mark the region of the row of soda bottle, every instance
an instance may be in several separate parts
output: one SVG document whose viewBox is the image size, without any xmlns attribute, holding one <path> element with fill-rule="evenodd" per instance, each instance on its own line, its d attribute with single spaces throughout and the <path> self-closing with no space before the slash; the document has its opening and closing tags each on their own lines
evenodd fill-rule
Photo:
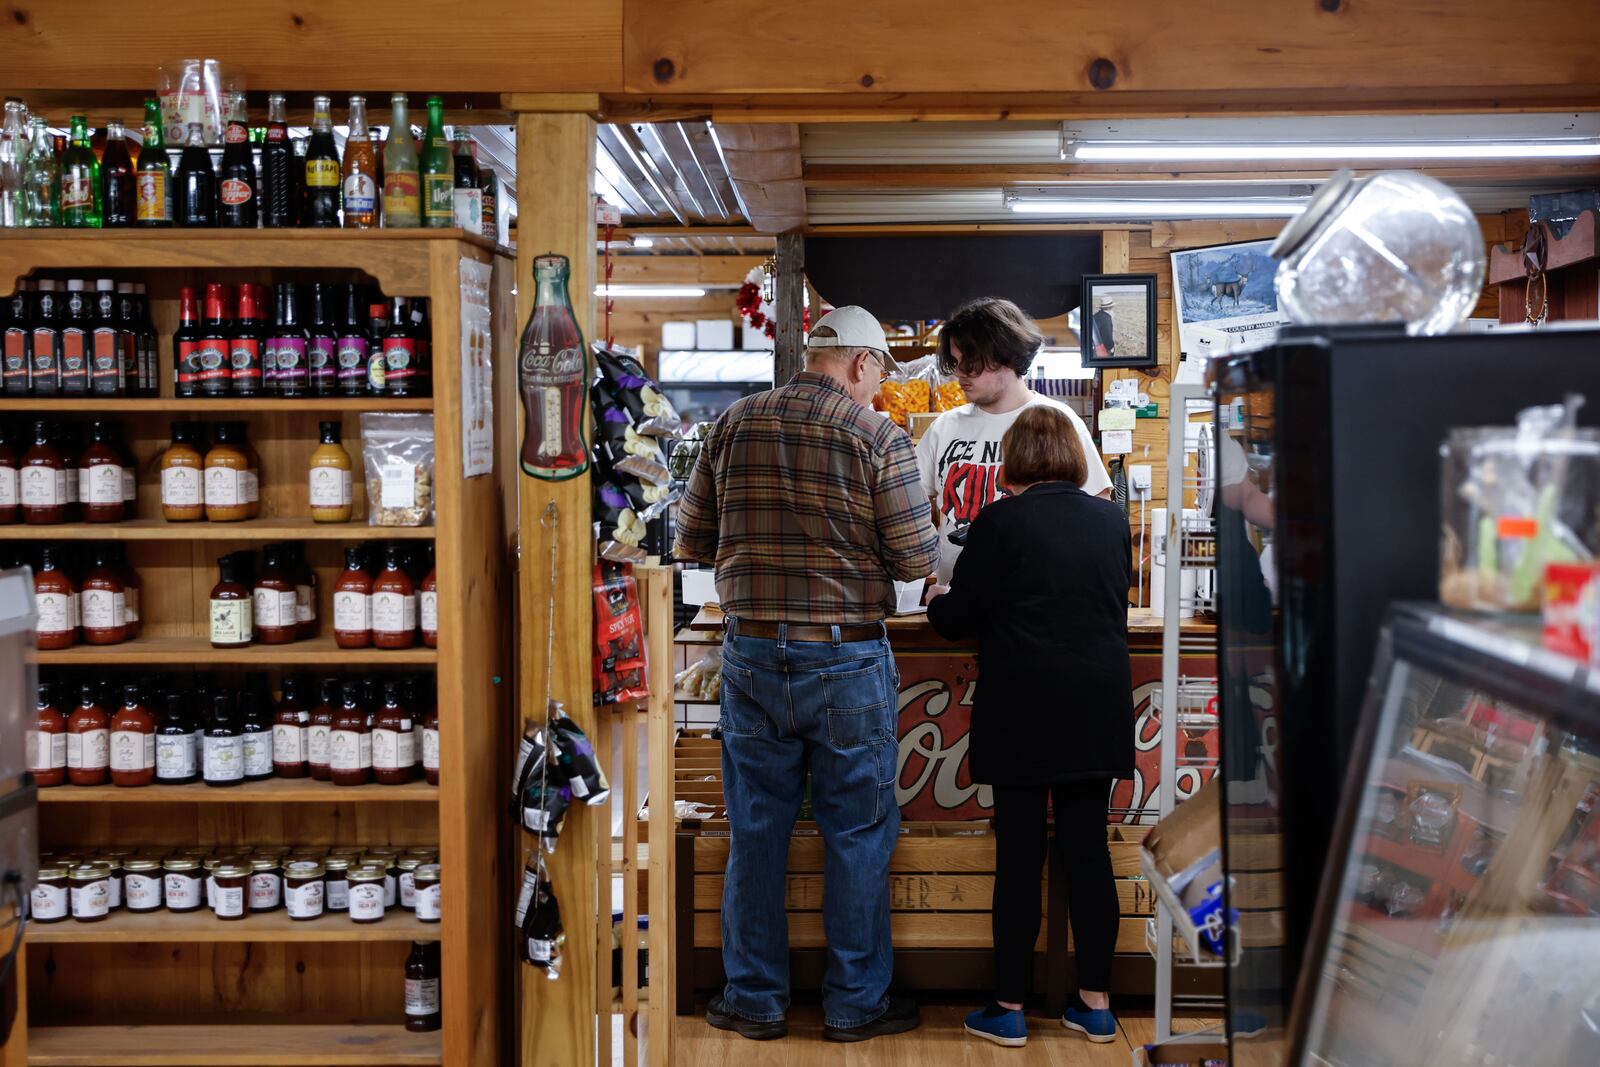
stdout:
<svg viewBox="0 0 1600 1067">
<path fill-rule="evenodd" d="M 348 133 L 342 155 L 333 135 L 330 97 L 316 96 L 310 138 L 290 138 L 284 95 L 271 94 L 266 128 L 249 128 L 245 93 L 231 91 L 219 164 L 214 162 L 199 123 L 191 123 L 175 167 L 169 153 L 157 100 L 146 100 L 143 140 L 135 163 L 121 122 L 107 122 L 103 147 L 96 153 L 84 115 L 72 115 L 70 140 L 49 133 L 42 118 L 28 116 L 24 102 L 8 98 L 0 138 L 0 227 L 347 227 L 458 227 L 498 239 L 498 179 L 492 168 L 476 163 L 476 144 L 466 129 L 457 126 L 453 142 L 444 135 L 442 99 L 428 99 L 428 125 L 420 146 L 413 138 L 406 94 L 394 94 L 388 137 L 376 146 L 369 130 L 364 97 L 351 96 Z"/>
<path fill-rule="evenodd" d="M 180 324 L 173 336 L 175 395 L 180 396 L 428 396 L 431 384 L 431 324 L 427 299 L 384 298 L 366 286 L 322 283 L 280 283 L 272 288 L 273 306 L 268 309 L 268 286 L 247 283 L 236 286 L 215 284 L 180 289 Z M 12 396 L 158 396 L 159 347 L 143 283 L 43 279 L 20 284 L 17 292 L 0 304 L 0 334 L 3 338 L 2 393 Z M 197 294 L 204 291 L 204 317 Z"/>
</svg>

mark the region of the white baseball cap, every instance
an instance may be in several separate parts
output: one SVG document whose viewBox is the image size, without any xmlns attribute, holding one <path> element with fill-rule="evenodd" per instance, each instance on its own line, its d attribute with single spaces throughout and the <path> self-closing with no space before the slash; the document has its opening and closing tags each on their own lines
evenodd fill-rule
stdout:
<svg viewBox="0 0 1600 1067">
<path fill-rule="evenodd" d="M 867 348 L 883 354 L 887 360 L 889 348 L 882 326 L 875 317 L 863 308 L 852 305 L 836 308 L 823 315 L 813 327 L 808 337 L 806 347 L 811 348 L 839 347 L 844 348 Z M 818 332 L 825 327 L 832 331 L 832 336 L 818 336 Z"/>
</svg>

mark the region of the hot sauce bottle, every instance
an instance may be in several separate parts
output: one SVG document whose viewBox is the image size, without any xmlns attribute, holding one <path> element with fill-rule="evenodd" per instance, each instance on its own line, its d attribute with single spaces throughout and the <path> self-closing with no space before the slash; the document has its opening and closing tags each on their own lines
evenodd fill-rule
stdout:
<svg viewBox="0 0 1600 1067">
<path fill-rule="evenodd" d="M 109 559 L 110 554 L 104 546 L 95 546 L 91 556 L 91 566 L 84 575 L 80 590 L 82 638 L 86 644 L 97 645 L 119 644 L 126 640 L 126 597 L 119 570 Z"/>
<path fill-rule="evenodd" d="M 204 515 L 203 479 L 204 455 L 198 446 L 196 424 L 187 422 L 173 422 L 171 442 L 160 458 L 161 497 L 163 517 L 170 522 L 200 520 Z"/>
<path fill-rule="evenodd" d="M 184 696 L 176 692 L 167 694 L 165 712 L 155 732 L 156 757 L 155 780 L 161 784 L 182 784 L 195 781 L 198 777 L 198 752 L 195 731 L 191 722 Z"/>
<path fill-rule="evenodd" d="M 232 696 L 218 693 L 213 699 L 213 710 L 210 722 L 206 728 L 203 743 L 203 779 L 208 786 L 231 787 L 244 781 L 244 757 L 242 732 L 234 716 Z"/>
<path fill-rule="evenodd" d="M 383 392 L 391 396 L 411 396 L 420 392 L 420 384 L 417 379 L 417 365 L 416 338 L 408 315 L 404 298 L 394 297 L 392 301 L 389 327 L 382 339 L 383 380 L 377 382 L 369 381 L 369 386 L 375 392 Z"/>
<path fill-rule="evenodd" d="M 334 635 L 338 648 L 351 649 L 370 647 L 372 641 L 371 622 L 371 580 L 366 572 L 361 547 L 352 546 L 345 549 L 345 569 L 336 583 L 333 591 Z"/>
<path fill-rule="evenodd" d="M 77 590 L 73 582 L 59 566 L 60 548 L 48 545 L 41 548 L 41 568 L 34 576 L 35 588 L 35 604 L 38 617 L 37 630 L 37 647 L 42 650 L 68 649 L 76 643 L 78 626 L 76 607 Z"/>
<path fill-rule="evenodd" d="M 389 680 L 384 683 L 383 705 L 374 715 L 372 729 L 372 763 L 374 779 L 381 784 L 402 784 L 412 780 L 415 768 L 415 735 L 414 722 L 411 712 L 400 704 L 398 681 Z"/>
<path fill-rule="evenodd" d="M 89 378 L 92 308 L 84 280 L 72 279 L 67 281 L 66 318 L 61 330 L 62 348 L 60 391 L 63 395 L 86 395 L 89 390 Z"/>
<path fill-rule="evenodd" d="M 315 396 L 330 396 L 336 392 L 338 371 L 337 340 L 338 331 L 332 320 L 332 285 L 315 283 L 311 287 L 311 313 L 308 331 L 307 367 L 309 392 Z"/>
<path fill-rule="evenodd" d="M 68 718 L 67 751 L 67 778 L 74 786 L 93 786 L 105 784 L 109 774 L 109 732 L 110 720 L 98 701 L 98 683 L 86 682 L 81 685 L 79 704 Z"/>
<path fill-rule="evenodd" d="M 41 682 L 38 687 L 36 728 L 27 733 L 28 770 L 34 775 L 37 786 L 42 787 L 59 786 L 66 781 L 67 734 L 67 718 L 55 704 L 55 686 L 48 682 Z"/>
<path fill-rule="evenodd" d="M 438 641 L 438 600 L 436 567 L 431 560 L 428 572 L 418 587 L 420 626 L 422 642 L 425 647 L 436 648 Z"/>
<path fill-rule="evenodd" d="M 362 785 L 372 780 L 372 736 L 368 728 L 368 713 L 361 703 L 361 688 L 358 682 L 343 682 L 341 705 L 335 714 L 330 735 L 329 760 L 332 780 L 337 785 Z"/>
<path fill-rule="evenodd" d="M 0 428 L 0 525 L 16 524 L 20 518 L 19 483 L 19 456 L 8 440 L 4 428 Z"/>
<path fill-rule="evenodd" d="M 422 721 L 422 735 L 421 758 L 425 780 L 431 785 L 437 786 L 439 782 L 439 765 L 440 753 L 439 720 L 437 707 L 430 704 Z"/>
<path fill-rule="evenodd" d="M 264 780 L 273 776 L 274 721 L 269 694 L 265 690 L 264 676 L 257 680 L 253 680 L 242 695 L 243 711 L 241 727 L 245 779 L 251 781 Z"/>
<path fill-rule="evenodd" d="M 45 525 L 65 522 L 68 504 L 66 459 L 53 442 L 50 422 L 41 419 L 34 422 L 34 444 L 24 453 L 18 473 L 18 492 L 21 515 L 25 524 Z"/>
<path fill-rule="evenodd" d="M 123 704 L 112 717 L 110 723 L 110 776 L 113 786 L 132 787 L 150 785 L 155 778 L 156 743 L 154 718 L 143 705 L 140 686 L 126 685 L 123 692 Z"/>
<path fill-rule="evenodd" d="M 209 594 L 209 638 L 212 646 L 218 648 L 239 648 L 248 646 L 252 642 L 254 633 L 251 590 L 243 583 L 243 564 L 237 556 L 230 555 L 219 558 L 219 580 Z"/>
<path fill-rule="evenodd" d="M 274 718 L 272 763 L 275 776 L 282 778 L 303 778 L 309 775 L 306 742 L 306 736 L 310 715 L 303 701 L 300 679 L 288 675 L 282 682 L 282 695 Z"/>
<path fill-rule="evenodd" d="M 123 584 L 125 596 L 125 639 L 130 641 L 138 638 L 142 630 L 142 584 L 135 570 L 128 562 L 125 542 L 114 542 L 105 546 L 109 565 L 116 571 Z"/>
<path fill-rule="evenodd" d="M 197 389 L 199 395 L 213 397 L 226 396 L 231 390 L 231 342 L 232 324 L 228 306 L 226 286 L 215 283 L 205 285 L 205 320 L 200 330 L 195 358 L 198 364 Z"/>
<path fill-rule="evenodd" d="M 387 649 L 406 649 L 414 646 L 416 637 L 416 598 L 412 581 L 401 566 L 401 549 L 396 543 L 386 546 L 384 569 L 372 582 L 373 647 Z"/>
<path fill-rule="evenodd" d="M 284 568 L 294 583 L 296 596 L 296 614 L 298 637 L 303 640 L 315 637 L 317 630 L 317 590 L 318 584 L 315 572 L 305 558 L 303 542 L 287 542 L 280 546 L 283 556 Z"/>
<path fill-rule="evenodd" d="M 280 546 L 270 545 L 263 549 L 264 567 L 256 579 L 253 597 L 254 623 L 257 641 L 264 644 L 282 644 L 294 641 L 298 633 L 296 614 L 297 603 L 294 583 L 282 566 L 282 554 Z"/>
<path fill-rule="evenodd" d="M 331 732 L 340 696 L 340 684 L 336 678 L 326 678 L 321 682 L 318 705 L 311 712 L 306 729 L 306 749 L 308 770 L 313 779 L 326 781 L 331 779 L 330 751 Z"/>
<path fill-rule="evenodd" d="M 266 324 L 261 317 L 260 296 L 261 286 L 249 283 L 239 285 L 239 305 L 238 318 L 233 330 L 230 343 L 231 387 L 234 396 L 257 396 L 263 391 L 263 359 L 262 354 L 267 332 Z"/>
<path fill-rule="evenodd" d="M 79 458 L 79 494 L 83 520 L 90 523 L 117 522 L 126 517 L 123 451 L 115 423 L 95 421 L 90 426 L 90 442 Z"/>
<path fill-rule="evenodd" d="M 50 278 L 37 281 L 38 292 L 31 332 L 30 357 L 30 388 L 34 396 L 54 396 L 60 393 L 60 375 L 62 359 L 61 321 L 63 300 L 58 290 L 58 283 Z"/>
<path fill-rule="evenodd" d="M 198 393 L 200 368 L 198 355 L 200 343 L 199 315 L 195 287 L 185 286 L 180 288 L 180 324 L 173 336 L 175 394 L 179 397 L 193 397 Z"/>
</svg>

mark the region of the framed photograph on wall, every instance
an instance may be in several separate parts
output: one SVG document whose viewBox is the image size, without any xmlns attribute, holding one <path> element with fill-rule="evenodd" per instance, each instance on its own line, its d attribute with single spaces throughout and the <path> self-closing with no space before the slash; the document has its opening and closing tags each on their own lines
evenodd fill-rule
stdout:
<svg viewBox="0 0 1600 1067">
<path fill-rule="evenodd" d="M 1157 277 L 1153 274 L 1121 274 L 1117 275 L 1085 275 L 1082 279 L 1080 312 L 1082 357 L 1083 368 L 1151 368 L 1159 365 L 1156 341 Z"/>
</svg>

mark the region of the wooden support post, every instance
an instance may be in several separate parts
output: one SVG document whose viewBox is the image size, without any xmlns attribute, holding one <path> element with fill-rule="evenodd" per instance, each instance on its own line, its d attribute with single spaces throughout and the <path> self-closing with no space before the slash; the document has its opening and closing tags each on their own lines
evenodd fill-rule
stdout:
<svg viewBox="0 0 1600 1067">
<path fill-rule="evenodd" d="M 802 321 L 804 306 L 804 261 L 803 238 L 798 233 L 784 233 L 776 237 L 776 253 L 777 287 L 775 303 L 776 323 L 774 386 L 786 385 L 803 366 L 803 347 Z"/>
<path fill-rule="evenodd" d="M 1129 232 L 1125 230 L 1107 230 L 1102 232 L 1102 260 L 1101 273 L 1110 274 L 1128 273 L 1129 269 Z"/>
<path fill-rule="evenodd" d="M 554 484 L 517 473 L 519 493 L 519 719 L 544 715 L 552 534 L 540 522 L 552 501 L 559 510 L 553 693 L 580 727 L 594 737 L 597 725 L 592 702 L 592 571 L 591 482 L 587 475 Z M 586 342 L 593 338 L 595 266 L 594 222 L 591 186 L 595 162 L 596 123 L 588 114 L 519 114 L 517 125 L 519 224 L 517 282 L 520 323 L 527 320 L 535 303 L 532 260 L 547 251 L 567 256 L 571 265 L 569 294 Z M 520 1067 L 579 1067 L 595 1063 L 597 904 L 596 867 L 592 851 L 580 844 L 594 839 L 593 819 L 604 818 L 608 809 L 575 805 L 567 815 L 563 846 L 548 860 L 567 935 L 563 972 L 555 982 L 523 964 L 518 966 L 517 997 L 521 1024 L 517 1044 Z M 524 855 L 537 845 L 529 835 L 521 835 Z M 515 737 L 507 737 L 506 759 L 515 749 Z M 519 411 L 519 441 L 526 429 Z"/>
<path fill-rule="evenodd" d="M 674 573 L 670 566 L 647 568 L 649 581 L 641 584 L 642 609 L 651 652 L 648 669 L 649 700 L 647 725 L 649 822 L 648 827 L 649 960 L 648 1067 L 670 1067 L 672 1026 L 674 1018 L 676 973 L 670 962 L 676 945 L 676 916 L 672 904 L 677 885 L 674 873 L 676 855 L 674 797 L 674 671 L 672 662 L 658 651 L 670 642 L 673 629 Z"/>
</svg>

